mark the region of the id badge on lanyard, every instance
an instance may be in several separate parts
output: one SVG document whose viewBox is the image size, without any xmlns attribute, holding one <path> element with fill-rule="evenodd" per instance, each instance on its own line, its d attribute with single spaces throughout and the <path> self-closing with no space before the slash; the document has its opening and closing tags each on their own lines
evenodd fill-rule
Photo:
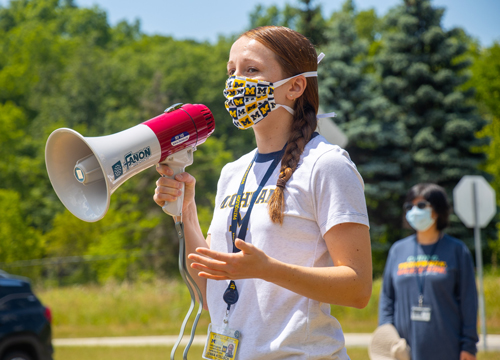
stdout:
<svg viewBox="0 0 500 360">
<path fill-rule="evenodd" d="M 239 346 L 239 340 L 241 335 L 239 331 L 231 329 L 226 326 L 217 326 L 210 323 L 208 330 L 208 335 L 202 357 L 205 359 L 214 360 L 227 360 L 234 359 L 237 353 Z"/>
<path fill-rule="evenodd" d="M 411 320 L 414 321 L 418 321 L 429 322 L 431 319 L 431 307 L 429 306 L 412 306 L 411 309 Z"/>
<path fill-rule="evenodd" d="M 226 314 L 223 321 L 224 325 L 220 326 L 212 324 L 209 325 L 207 338 L 202 357 L 209 360 L 230 360 L 235 359 L 239 347 L 241 336 L 240 331 L 229 328 L 228 319 L 231 306 L 237 302 L 239 297 L 235 281 L 230 281 L 228 287 L 224 293 L 223 300 L 227 305 Z M 267 182 L 276 167 L 281 160 L 282 154 L 277 154 L 253 195 L 244 219 L 241 224 L 240 231 L 236 237 L 237 225 L 241 219 L 239 211 L 240 200 L 243 194 L 244 188 L 248 174 L 258 155 L 258 151 L 254 158 L 246 170 L 240 185 L 234 207 L 231 220 L 231 232 L 233 244 L 233 253 L 241 251 L 235 247 L 234 243 L 237 237 L 243 240 L 245 240 L 248 225 L 251 211 L 260 192 Z"/>
</svg>

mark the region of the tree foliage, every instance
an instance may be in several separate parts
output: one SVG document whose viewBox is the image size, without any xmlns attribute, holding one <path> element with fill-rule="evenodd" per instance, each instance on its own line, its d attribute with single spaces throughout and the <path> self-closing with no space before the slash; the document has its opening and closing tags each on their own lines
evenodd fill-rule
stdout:
<svg viewBox="0 0 500 360">
<path fill-rule="evenodd" d="M 162 253 L 155 261 L 136 257 L 119 257 L 105 265 L 99 261 L 88 266 L 91 278 L 99 282 L 112 277 L 126 279 L 130 266 L 156 273 L 177 273 L 177 239 L 172 222 L 152 200 L 157 174 L 154 169 L 147 170 L 123 184 L 113 195 L 109 212 L 100 222 L 90 224 L 80 221 L 64 209 L 52 188 L 46 172 L 44 154 L 46 140 L 53 130 L 67 126 L 86 136 L 101 136 L 118 132 L 162 113 L 166 107 L 178 102 L 201 103 L 210 107 L 216 121 L 216 131 L 195 153 L 195 162 L 188 169 L 197 179 L 197 201 L 202 230 L 206 231 L 210 223 L 218 176 L 223 165 L 256 146 L 251 131 L 242 132 L 234 127 L 224 107 L 222 91 L 226 77 L 227 55 L 235 36 L 221 37 L 216 43 L 181 41 L 166 36 L 142 34 L 139 22 L 110 25 L 105 12 L 98 7 L 80 8 L 71 0 L 13 0 L 5 7 L 0 7 L 0 208 L 0 263 L 43 257 L 80 255 L 102 257 L 111 254 Z M 440 183 L 450 192 L 463 174 L 488 174 L 500 196 L 498 158 L 499 154 L 499 44 L 478 53 L 472 68 L 473 77 L 466 85 L 470 64 L 467 49 L 471 42 L 461 29 L 444 30 L 441 24 L 444 9 L 433 7 L 429 0 L 405 0 L 380 19 L 372 9 L 358 11 L 353 0 L 346 0 L 341 10 L 324 18 L 321 7 L 314 0 L 300 0 L 281 8 L 257 6 L 250 16 L 250 27 L 273 24 L 291 27 L 306 35 L 327 56 L 319 66 L 321 107 L 338 112 L 337 123 L 349 137 L 348 150 L 365 181 L 376 272 L 384 267 L 384 252 L 392 242 L 405 234 L 401 227 L 403 194 L 415 183 L 429 181 Z M 451 233 L 464 239 L 468 236 L 455 216 Z M 499 243 L 490 242 L 492 249 Z"/>
<path fill-rule="evenodd" d="M 407 0 L 402 4 L 390 10 L 384 19 L 380 50 L 373 58 L 375 73 L 378 79 L 380 95 L 365 104 L 368 111 L 366 143 L 364 154 L 357 153 L 359 168 L 366 180 L 366 193 L 370 203 L 370 221 L 380 232 L 374 236 L 388 236 L 389 243 L 401 237 L 402 212 L 401 207 L 406 191 L 415 184 L 423 182 L 433 182 L 443 186 L 451 197 L 452 190 L 463 175 L 482 174 L 478 167 L 485 159 L 484 154 L 475 152 L 473 148 L 485 144 L 486 139 L 479 139 L 474 136 L 485 124 L 473 102 L 473 91 L 463 91 L 460 86 L 468 80 L 465 70 L 470 66 L 470 61 L 459 57 L 468 49 L 461 29 L 444 30 L 441 24 L 444 9 L 433 7 L 429 0 Z M 451 216 L 452 226 L 448 229 L 450 233 L 464 240 L 470 239 L 470 234 L 456 217 Z"/>
<path fill-rule="evenodd" d="M 319 82 L 320 104 L 328 111 L 334 111 L 337 115 L 335 121 L 339 127 L 347 136 L 349 140 L 346 148 L 354 162 L 358 165 L 360 172 L 365 179 L 367 194 L 370 189 L 370 175 L 378 166 L 388 170 L 383 154 L 378 159 L 377 154 L 385 138 L 391 138 L 391 131 L 381 131 L 380 125 L 374 119 L 374 115 L 381 104 L 387 104 L 380 91 L 375 77 L 370 72 L 370 60 L 368 55 L 372 31 L 366 25 L 361 31 L 358 27 L 360 15 L 363 19 L 367 13 L 358 13 L 352 0 L 346 0 L 342 6 L 342 10 L 334 14 L 331 19 L 326 34 L 327 44 L 323 49 L 326 56 L 319 66 Z M 387 232 L 383 224 L 373 222 L 370 213 L 371 231 L 373 243 L 374 268 L 376 274 L 381 273 L 388 244 L 384 236 Z M 377 211 L 378 202 L 371 193 L 367 198 L 367 204 L 370 211 Z M 319 128 L 324 120 L 319 120 Z"/>
<path fill-rule="evenodd" d="M 153 168 L 130 180 L 114 193 L 110 212 L 97 224 L 84 223 L 66 212 L 52 189 L 45 169 L 44 150 L 47 137 L 55 129 L 67 126 L 86 136 L 100 136 L 118 132 L 162 113 L 166 107 L 179 102 L 203 103 L 211 109 L 216 120 L 216 133 L 195 154 L 195 164 L 188 170 L 197 175 L 199 185 L 197 195 L 200 211 L 206 213 L 212 208 L 218 173 L 223 165 L 234 157 L 231 145 L 237 156 L 252 147 L 251 134 L 238 138 L 223 106 L 222 90 L 225 79 L 225 64 L 230 43 L 224 38 L 214 45 L 189 41 L 177 41 L 169 37 L 143 35 L 137 22 L 133 24 L 122 22 L 113 27 L 108 24 L 106 13 L 98 8 L 77 8 L 72 1 L 36 0 L 15 0 L 0 10 L 0 153 L 0 188 L 5 189 L 15 205 L 11 217 L 2 217 L 2 228 L 6 237 L 24 221 L 24 232 L 19 232 L 11 241 L 25 237 L 42 245 L 20 257 L 5 255 L 0 261 L 9 261 L 44 256 L 103 255 L 126 251 L 159 250 L 168 254 L 157 269 L 164 272 L 175 269 L 177 240 L 172 221 L 152 201 L 156 180 L 159 176 Z M 125 265 L 116 260 L 110 269 L 100 269 L 97 273 L 99 280 L 111 276 L 123 278 Z M 206 230 L 211 219 L 206 216 L 202 218 L 202 226 Z M 31 237 L 30 229 L 36 230 Z"/>
<path fill-rule="evenodd" d="M 334 14 L 325 33 L 327 44 L 321 49 L 326 55 L 319 66 L 319 80 L 320 102 L 328 111 L 335 111 L 337 115 L 336 121 L 351 139 L 350 130 L 359 110 L 359 106 L 362 102 L 371 97 L 371 85 L 373 81 L 365 72 L 367 64 L 368 42 L 359 36 L 356 27 L 357 14 L 352 0 L 347 0 L 343 5 L 342 10 Z"/>
<path fill-rule="evenodd" d="M 274 5 L 268 7 L 258 4 L 250 14 L 250 29 L 260 26 L 271 25 L 289 27 L 299 32 L 305 36 L 316 46 L 320 46 L 326 43 L 325 33 L 326 22 L 322 14 L 321 5 L 315 5 L 315 0 L 299 0 L 296 6 L 294 6 L 287 3 L 282 9 Z"/>
<path fill-rule="evenodd" d="M 488 124 L 478 133 L 479 138 L 490 138 L 490 143 L 479 148 L 478 151 L 487 154 L 487 160 L 482 168 L 492 176 L 491 184 L 496 193 L 497 203 L 500 207 L 500 163 L 498 159 L 500 159 L 500 45 L 497 41 L 490 48 L 484 49 L 478 53 L 472 67 L 472 76 L 467 85 L 472 86 L 476 91 L 476 100 L 478 101 L 480 110 L 488 120 Z M 496 235 L 491 235 L 489 239 L 489 245 L 492 251 L 492 256 L 491 260 L 493 265 L 497 266 L 500 254 L 500 223 L 499 214 L 497 214 L 497 231 Z"/>
</svg>

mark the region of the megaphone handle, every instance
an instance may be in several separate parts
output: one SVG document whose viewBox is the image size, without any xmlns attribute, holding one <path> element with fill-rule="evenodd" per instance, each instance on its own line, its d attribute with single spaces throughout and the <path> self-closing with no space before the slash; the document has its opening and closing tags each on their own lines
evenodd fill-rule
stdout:
<svg viewBox="0 0 500 360">
<path fill-rule="evenodd" d="M 164 176 L 166 177 L 173 178 L 177 175 L 185 171 L 185 168 L 193 163 L 193 153 L 196 149 L 192 147 L 188 147 L 167 157 L 161 164 L 165 164 L 169 166 L 173 171 L 173 176 Z M 172 216 L 180 216 L 182 212 L 182 208 L 184 199 L 184 183 L 181 191 L 182 193 L 175 202 L 167 202 L 162 208 L 165 213 Z"/>
</svg>

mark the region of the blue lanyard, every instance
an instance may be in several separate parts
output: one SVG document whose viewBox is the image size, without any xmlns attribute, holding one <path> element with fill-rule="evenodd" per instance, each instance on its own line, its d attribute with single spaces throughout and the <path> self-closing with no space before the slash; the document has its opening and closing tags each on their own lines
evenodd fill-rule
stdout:
<svg viewBox="0 0 500 360">
<path fill-rule="evenodd" d="M 432 256 L 433 256 L 442 237 L 443 236 L 440 236 L 437 242 L 432 247 L 430 252 L 429 257 L 426 268 L 425 269 L 425 275 L 423 270 L 422 272 L 422 277 L 418 272 L 418 267 L 416 267 L 417 271 L 416 276 L 417 282 L 419 289 L 419 306 L 423 306 L 423 297 L 425 281 L 426 276 L 430 261 L 432 260 Z M 418 255 L 418 244 L 417 237 L 415 234 L 415 260 L 417 263 Z"/>
<path fill-rule="evenodd" d="M 247 168 L 240 183 L 240 186 L 236 198 L 231 221 L 231 228 L 230 230 L 232 235 L 233 249 L 233 253 L 241 251 L 234 245 L 236 238 L 239 238 L 245 241 L 250 216 L 254 205 L 261 191 L 274 171 L 281 159 L 283 154 L 283 150 L 274 155 L 273 161 L 262 179 L 257 189 L 253 194 L 246 214 L 241 223 L 238 235 L 237 237 L 236 234 L 238 224 L 241 220 L 240 210 L 243 193 L 248 174 L 259 154 L 256 152 L 255 156 Z"/>
<path fill-rule="evenodd" d="M 241 199 L 243 195 L 245 184 L 249 173 L 259 154 L 257 150 L 253 159 L 247 168 L 240 183 L 232 214 L 230 231 L 232 236 L 233 249 L 233 253 L 237 253 L 241 250 L 235 247 L 235 242 L 236 238 L 243 240 L 245 240 L 251 212 L 256 201 L 261 191 L 269 179 L 282 158 L 286 145 L 283 149 L 273 155 L 273 161 L 259 184 L 258 188 L 253 194 L 247 211 L 241 223 L 238 235 L 236 235 L 237 227 L 241 219 L 240 211 L 241 203 Z M 227 310 L 230 311 L 230 306 L 236 303 L 239 297 L 235 282 L 231 280 L 228 287 L 224 293 L 223 298 L 227 305 Z"/>
</svg>

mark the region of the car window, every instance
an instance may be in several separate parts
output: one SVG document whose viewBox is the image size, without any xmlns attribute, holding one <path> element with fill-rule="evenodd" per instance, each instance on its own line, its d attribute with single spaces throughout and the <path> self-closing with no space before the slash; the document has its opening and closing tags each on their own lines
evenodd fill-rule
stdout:
<svg viewBox="0 0 500 360">
<path fill-rule="evenodd" d="M 0 311 L 11 311 L 24 309 L 32 307 L 39 305 L 37 300 L 35 296 L 31 294 L 11 294 L 13 295 L 8 295 L 0 299 Z"/>
</svg>

